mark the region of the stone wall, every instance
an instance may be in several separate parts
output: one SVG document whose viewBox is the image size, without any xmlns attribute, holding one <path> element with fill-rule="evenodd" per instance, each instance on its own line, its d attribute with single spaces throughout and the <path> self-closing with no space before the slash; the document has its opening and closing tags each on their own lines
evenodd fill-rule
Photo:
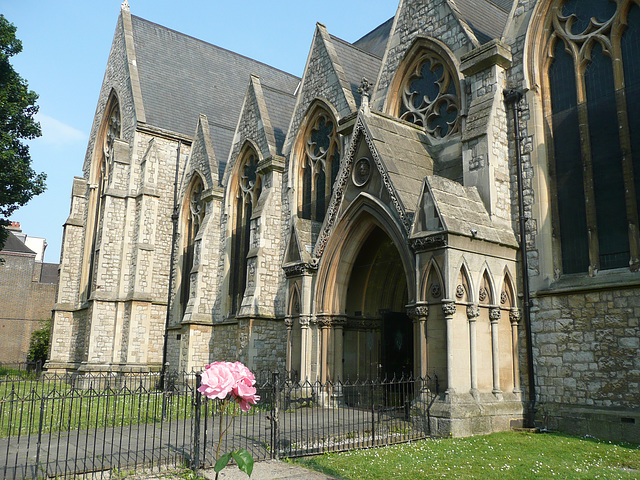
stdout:
<svg viewBox="0 0 640 480">
<path fill-rule="evenodd" d="M 640 313 L 640 289 L 636 287 L 611 290 L 560 292 L 535 298 L 532 313 L 535 320 L 532 324 L 534 352 L 539 405 L 539 419 L 549 427 L 607 438 L 640 441 Z"/>
<path fill-rule="evenodd" d="M 48 284 L 40 283 L 38 273 L 43 265 L 35 262 L 35 255 L 13 255 L 9 253 L 0 255 L 1 260 L 0 267 L 0 363 L 17 363 L 27 361 L 27 355 L 32 332 L 42 327 L 42 320 L 52 319 L 52 310 L 54 306 L 57 287 L 56 283 Z"/>
</svg>

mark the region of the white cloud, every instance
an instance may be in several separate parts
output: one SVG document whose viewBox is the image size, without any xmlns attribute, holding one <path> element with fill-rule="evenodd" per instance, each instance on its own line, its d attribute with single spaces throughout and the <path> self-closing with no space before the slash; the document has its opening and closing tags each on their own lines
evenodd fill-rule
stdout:
<svg viewBox="0 0 640 480">
<path fill-rule="evenodd" d="M 44 114 L 38 113 L 36 116 L 36 120 L 40 122 L 42 131 L 42 137 L 39 138 L 39 141 L 45 144 L 55 147 L 66 147 L 80 142 L 84 143 L 87 139 L 87 135 L 85 133 Z"/>
</svg>

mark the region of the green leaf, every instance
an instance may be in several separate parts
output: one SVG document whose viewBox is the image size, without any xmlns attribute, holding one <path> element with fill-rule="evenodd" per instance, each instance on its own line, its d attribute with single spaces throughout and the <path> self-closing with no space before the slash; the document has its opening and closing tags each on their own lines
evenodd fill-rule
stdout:
<svg viewBox="0 0 640 480">
<path fill-rule="evenodd" d="M 227 453 L 227 454 L 222 455 L 217 461 L 214 467 L 214 471 L 217 473 L 221 471 L 228 463 L 232 455 L 231 453 Z"/>
<path fill-rule="evenodd" d="M 250 477 L 253 469 L 254 461 L 253 457 L 246 449 L 241 449 L 235 452 L 232 452 L 232 455 L 240 470 L 246 473 Z"/>
</svg>

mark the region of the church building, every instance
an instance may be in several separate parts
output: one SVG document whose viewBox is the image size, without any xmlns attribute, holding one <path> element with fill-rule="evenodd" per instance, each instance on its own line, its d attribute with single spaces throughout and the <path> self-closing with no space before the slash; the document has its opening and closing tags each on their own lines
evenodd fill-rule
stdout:
<svg viewBox="0 0 640 480">
<path fill-rule="evenodd" d="M 636 0 L 400 0 L 396 15 L 354 43 L 333 36 L 325 25 L 317 23 L 302 78 L 131 15 L 126 0 L 118 19 L 81 176 L 74 178 L 69 216 L 65 224 L 59 286 L 48 370 L 85 374 L 199 370 L 214 360 L 240 360 L 255 372 L 285 371 L 293 381 L 391 378 L 409 375 L 425 378 L 436 399 L 428 407 L 433 434 L 457 436 L 498 431 L 536 422 L 548 428 L 620 440 L 640 442 L 640 3 Z"/>
</svg>

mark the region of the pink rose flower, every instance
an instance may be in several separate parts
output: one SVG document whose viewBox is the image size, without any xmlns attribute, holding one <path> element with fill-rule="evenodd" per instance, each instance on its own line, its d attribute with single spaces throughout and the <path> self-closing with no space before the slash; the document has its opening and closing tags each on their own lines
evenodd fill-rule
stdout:
<svg viewBox="0 0 640 480">
<path fill-rule="evenodd" d="M 206 367 L 201 378 L 201 385 L 197 390 L 212 400 L 216 398 L 223 400 L 229 395 L 239 404 L 242 411 L 249 411 L 252 405 L 255 405 L 260 398 L 254 385 L 256 381 L 254 375 L 245 365 L 240 362 L 214 362 Z"/>
<path fill-rule="evenodd" d="M 223 362 L 213 362 L 213 363 L 205 367 L 201 380 L 201 385 L 198 389 L 199 392 L 211 399 L 218 398 L 222 400 L 231 392 L 234 387 L 236 382 L 232 373 L 228 366 Z"/>
</svg>

